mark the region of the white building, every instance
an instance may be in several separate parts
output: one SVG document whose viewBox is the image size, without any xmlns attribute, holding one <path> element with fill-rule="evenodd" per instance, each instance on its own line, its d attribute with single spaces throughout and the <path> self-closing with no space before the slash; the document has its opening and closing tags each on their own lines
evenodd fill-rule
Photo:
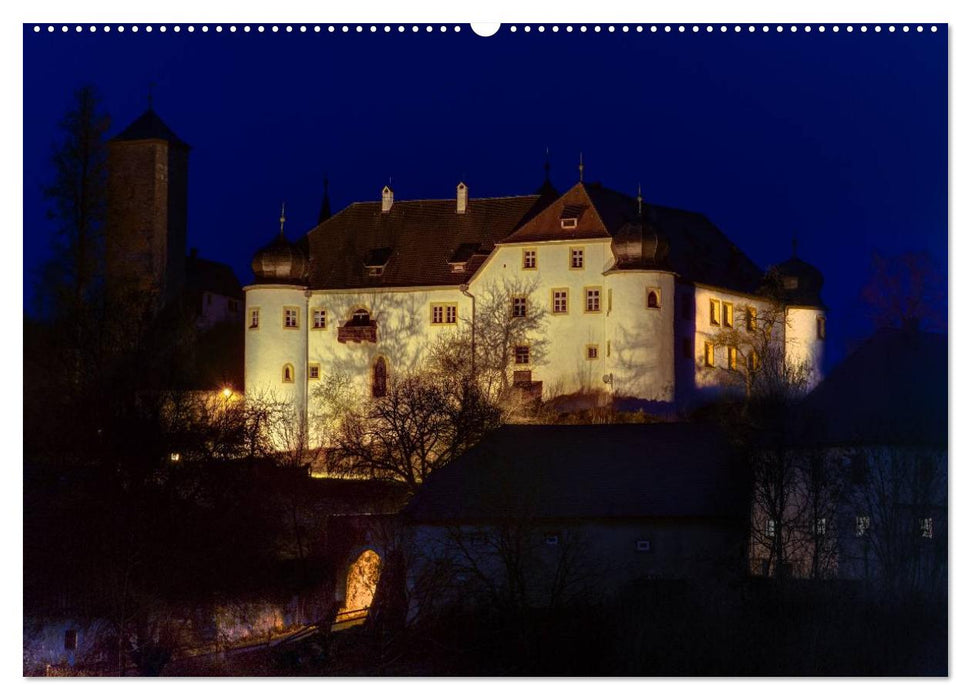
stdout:
<svg viewBox="0 0 971 700">
<path fill-rule="evenodd" d="M 815 382 L 821 374 L 826 314 L 820 298 L 822 274 L 795 257 L 764 274 L 703 215 L 651 204 L 596 184 L 579 182 L 560 196 L 547 181 L 535 195 L 472 199 L 464 182 L 458 185 L 454 199 L 395 201 L 391 188 L 385 187 L 380 201 L 354 203 L 322 222 L 294 244 L 281 235 L 254 256 L 255 281 L 246 288 L 246 394 L 275 395 L 293 403 L 299 414 L 306 414 L 316 381 L 336 372 L 352 378 L 363 396 L 380 396 L 394 376 L 420 369 L 438 335 L 484 325 L 483 302 L 499 289 L 509 291 L 509 315 L 542 312 L 542 354 L 527 340 L 509 350 L 517 383 L 540 389 L 544 398 L 597 393 L 660 412 L 671 413 L 744 386 L 745 364 L 760 365 L 753 336 L 771 308 L 783 314 L 770 335 L 787 362 L 805 364 Z M 783 302 L 775 305 L 765 293 L 767 280 L 776 282 Z"/>
</svg>

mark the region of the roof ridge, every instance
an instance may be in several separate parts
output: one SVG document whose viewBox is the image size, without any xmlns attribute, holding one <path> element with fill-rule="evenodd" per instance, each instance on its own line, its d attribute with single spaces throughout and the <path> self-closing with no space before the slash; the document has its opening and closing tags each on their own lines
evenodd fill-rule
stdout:
<svg viewBox="0 0 971 700">
<path fill-rule="evenodd" d="M 492 201 L 514 199 L 537 199 L 542 195 L 534 194 L 525 194 L 521 195 L 503 195 L 491 197 L 474 197 L 469 199 L 469 202 L 484 201 Z M 456 202 L 455 198 L 442 197 L 444 198 L 401 199 L 395 199 L 394 205 L 406 203 L 445 202 Z M 358 200 L 348 204 L 345 208 L 356 205 L 365 204 L 381 204 L 380 200 Z"/>
</svg>

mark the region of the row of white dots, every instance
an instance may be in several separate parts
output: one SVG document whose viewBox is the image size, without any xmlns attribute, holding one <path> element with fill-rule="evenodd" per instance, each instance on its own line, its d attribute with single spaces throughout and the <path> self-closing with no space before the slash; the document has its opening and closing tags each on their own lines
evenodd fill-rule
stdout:
<svg viewBox="0 0 971 700">
<path fill-rule="evenodd" d="M 606 31 L 612 33 L 618 31 L 625 32 L 673 32 L 712 33 L 716 31 L 723 33 L 731 31 L 738 33 L 745 31 L 752 33 L 759 31 L 766 33 L 773 31 L 780 33 L 789 30 L 791 34 L 798 32 L 801 27 L 794 25 L 692 25 L 651 25 L 647 27 L 638 24 L 633 28 L 627 25 L 618 26 L 608 25 Z M 253 31 L 260 32 L 270 31 L 276 33 L 282 30 L 288 33 L 296 31 L 301 33 L 326 31 L 330 33 L 338 32 L 347 33 L 351 32 L 362 33 L 367 30 L 372 33 L 397 31 L 403 33 L 409 30 L 415 34 L 422 30 L 418 25 L 392 27 L 388 24 L 382 27 L 357 25 L 326 26 L 288 25 L 283 26 L 273 25 L 268 28 L 262 25 L 253 27 L 246 25 L 241 27 L 216 25 L 213 29 L 218 33 L 225 31 L 232 33 L 239 31 L 246 33 Z M 850 33 L 856 30 L 864 33 L 871 30 L 878 33 L 884 30 L 893 33 L 899 28 L 895 25 L 881 26 L 855 25 L 801 25 L 802 32 L 809 33 L 815 31 L 819 33 L 844 31 Z M 141 31 L 149 33 L 156 29 L 149 25 L 142 26 L 132 25 L 127 29 L 134 33 Z M 583 33 L 591 31 L 598 33 L 605 29 L 598 25 L 591 27 L 580 25 L 576 30 Z M 562 30 L 571 34 L 575 29 L 571 24 L 564 27 L 554 25 L 549 28 L 554 34 Z M 156 31 L 164 33 L 170 29 L 175 33 L 182 32 L 182 27 L 176 24 L 171 28 L 161 24 Z M 527 34 L 535 28 L 528 26 L 519 27 L 510 25 L 507 30 L 514 34 L 520 29 Z M 121 34 L 126 31 L 126 25 L 116 25 L 113 30 Z M 100 30 L 107 33 L 113 31 L 112 25 L 104 25 Z M 428 33 L 435 32 L 435 27 L 426 24 L 423 29 Z M 48 25 L 45 30 L 51 34 L 58 29 L 53 25 Z M 184 28 L 189 34 L 197 30 L 193 24 Z M 911 32 L 911 26 L 904 25 L 899 27 L 902 32 Z M 66 33 L 72 29 L 66 25 L 60 25 L 60 31 Z M 540 25 L 534 30 L 543 34 L 548 28 Z M 98 32 L 99 26 L 89 25 L 88 32 Z M 198 28 L 203 33 L 209 32 L 211 27 L 204 25 Z M 926 30 L 922 24 L 913 27 L 918 33 Z M 449 32 L 449 27 L 442 25 L 437 28 L 443 33 Z M 37 33 L 44 31 L 40 25 L 35 25 L 32 30 Z M 85 30 L 80 24 L 72 28 L 79 33 Z M 928 31 L 937 32 L 939 27 L 931 25 Z M 451 28 L 456 33 L 461 31 L 461 26 L 455 26 Z"/>
</svg>

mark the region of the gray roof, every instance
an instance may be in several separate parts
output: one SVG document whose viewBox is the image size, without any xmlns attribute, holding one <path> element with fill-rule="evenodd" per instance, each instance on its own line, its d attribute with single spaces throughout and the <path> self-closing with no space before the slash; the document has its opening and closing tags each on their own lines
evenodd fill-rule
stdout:
<svg viewBox="0 0 971 700">
<path fill-rule="evenodd" d="M 174 133 L 150 107 L 120 133 L 110 140 L 116 142 L 155 139 L 160 139 L 185 148 L 190 147 Z"/>
<path fill-rule="evenodd" d="M 810 443 L 829 445 L 928 445 L 946 446 L 948 437 L 948 351 L 946 334 L 886 328 L 878 331 L 851 354 L 826 377 L 802 403 L 799 414 L 805 440 Z"/>
<path fill-rule="evenodd" d="M 487 521 L 523 517 L 560 520 L 630 518 L 744 518 L 746 481 L 736 472 L 726 440 L 713 426 L 687 423 L 545 426 L 505 426 L 485 438 L 479 445 L 429 477 L 403 512 L 412 522 Z"/>
</svg>

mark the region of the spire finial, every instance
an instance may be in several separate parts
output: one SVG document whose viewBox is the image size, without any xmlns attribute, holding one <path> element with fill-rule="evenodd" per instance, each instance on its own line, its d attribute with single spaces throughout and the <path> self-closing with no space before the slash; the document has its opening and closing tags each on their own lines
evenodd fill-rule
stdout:
<svg viewBox="0 0 971 700">
<path fill-rule="evenodd" d="M 637 198 L 638 212 L 638 216 L 642 216 L 642 208 L 643 200 L 641 186 L 640 181 L 637 186 Z"/>
<path fill-rule="evenodd" d="M 545 180 L 547 183 L 550 179 L 550 152 L 549 147 L 546 147 L 544 166 Z"/>
<path fill-rule="evenodd" d="M 582 150 L 579 155 L 579 182 L 583 183 L 584 168 Z"/>
<path fill-rule="evenodd" d="M 281 205 L 281 213 L 279 221 L 280 221 L 280 237 L 283 238 L 284 236 L 284 227 L 286 219 L 285 214 L 285 200 Z"/>
<path fill-rule="evenodd" d="M 797 258 L 798 238 L 798 234 L 794 234 L 792 240 L 792 254 L 793 258 Z"/>
<path fill-rule="evenodd" d="M 153 109 L 153 91 L 156 84 L 153 80 L 149 82 L 147 97 L 148 109 L 151 110 Z"/>
</svg>

